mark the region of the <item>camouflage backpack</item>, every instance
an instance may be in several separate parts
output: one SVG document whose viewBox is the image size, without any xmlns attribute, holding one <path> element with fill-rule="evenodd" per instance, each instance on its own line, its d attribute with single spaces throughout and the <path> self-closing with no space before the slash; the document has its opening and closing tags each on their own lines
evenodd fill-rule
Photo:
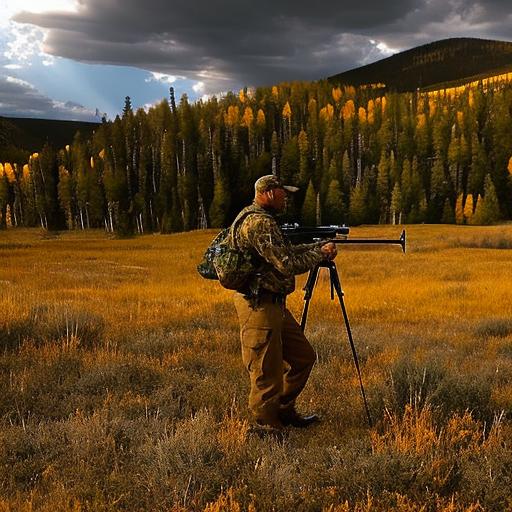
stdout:
<svg viewBox="0 0 512 512">
<path fill-rule="evenodd" d="M 245 211 L 240 213 L 231 226 L 223 230 L 216 236 L 207 249 L 200 264 L 197 267 L 199 274 L 206 279 L 217 279 L 224 288 L 235 290 L 240 290 L 246 285 L 249 279 L 256 273 L 258 269 L 251 254 L 240 250 L 236 243 L 235 230 L 242 222 L 246 217 L 255 212 L 249 211 Z"/>
</svg>

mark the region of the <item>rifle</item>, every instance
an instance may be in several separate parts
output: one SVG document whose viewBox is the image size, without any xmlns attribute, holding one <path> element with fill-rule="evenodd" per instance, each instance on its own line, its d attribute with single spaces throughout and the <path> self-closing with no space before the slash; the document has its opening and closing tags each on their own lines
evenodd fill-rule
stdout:
<svg viewBox="0 0 512 512">
<path fill-rule="evenodd" d="M 293 244 L 311 243 L 321 241 L 332 242 L 336 244 L 397 244 L 401 246 L 404 253 L 406 252 L 406 233 L 404 229 L 398 239 L 358 238 L 348 238 L 350 228 L 346 226 L 333 225 L 325 226 L 302 226 L 296 224 L 285 224 L 281 226 L 281 230 L 288 240 Z"/>
</svg>

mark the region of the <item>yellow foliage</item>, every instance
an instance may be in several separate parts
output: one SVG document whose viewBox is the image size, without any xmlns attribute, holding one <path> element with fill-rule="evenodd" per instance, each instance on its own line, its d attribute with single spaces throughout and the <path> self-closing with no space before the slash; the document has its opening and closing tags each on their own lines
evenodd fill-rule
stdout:
<svg viewBox="0 0 512 512">
<path fill-rule="evenodd" d="M 29 159 L 30 160 L 34 159 L 34 160 L 38 159 L 39 155 L 36 151 L 35 153 L 32 154 Z"/>
<path fill-rule="evenodd" d="M 508 167 L 507 167 L 509 175 L 512 177 L 512 158 L 511 156 L 508 163 Z"/>
<path fill-rule="evenodd" d="M 368 102 L 367 107 L 367 120 L 369 124 L 373 124 L 374 122 L 374 117 L 375 103 L 371 98 Z"/>
<path fill-rule="evenodd" d="M 238 124 L 239 118 L 239 107 L 237 106 L 229 106 L 227 112 L 224 116 L 225 123 L 230 127 L 234 127 Z"/>
<path fill-rule="evenodd" d="M 417 120 L 416 129 L 419 130 L 425 127 L 426 123 L 426 116 L 424 113 L 420 113 L 422 114 L 417 115 Z"/>
<path fill-rule="evenodd" d="M 279 92 L 277 86 L 273 86 L 272 89 L 272 96 L 276 99 L 278 98 L 279 94 Z"/>
<path fill-rule="evenodd" d="M 375 431 L 371 431 L 371 439 L 372 449 L 374 453 L 381 453 L 391 449 L 396 452 L 405 454 L 412 453 L 418 455 L 424 455 L 430 451 L 439 440 L 438 435 L 435 429 L 431 410 L 427 406 L 419 410 L 414 408 L 409 404 L 407 404 L 402 418 L 388 412 L 386 431 L 382 434 L 379 434 Z"/>
<path fill-rule="evenodd" d="M 429 116 L 431 117 L 435 114 L 437 105 L 434 98 L 429 96 L 429 102 L 428 100 L 429 110 Z"/>
<path fill-rule="evenodd" d="M 95 165 L 93 157 L 91 155 L 90 162 L 90 167 L 93 168 L 94 168 Z"/>
<path fill-rule="evenodd" d="M 355 96 L 356 92 L 356 88 L 353 86 L 345 86 L 344 89 L 346 95 L 351 96 Z"/>
<path fill-rule="evenodd" d="M 384 112 L 386 110 L 387 102 L 385 95 L 384 97 L 382 97 L 381 105 L 382 107 L 382 112 Z"/>
<path fill-rule="evenodd" d="M 342 97 L 342 91 L 340 87 L 338 87 L 332 89 L 332 96 L 335 103 L 339 103 Z"/>
<path fill-rule="evenodd" d="M 462 127 L 464 120 L 464 115 L 462 111 L 457 111 L 456 118 L 457 116 L 457 121 L 458 125 Z"/>
<path fill-rule="evenodd" d="M 233 488 L 229 488 L 225 493 L 223 492 L 220 494 L 216 501 L 208 503 L 206 507 L 204 508 L 204 512 L 241 512 L 241 505 L 237 500 L 235 496 L 235 492 Z"/>
<path fill-rule="evenodd" d="M 425 98 L 422 94 L 418 97 L 417 108 L 417 113 L 424 113 L 425 111 L 425 107 L 426 103 Z"/>
<path fill-rule="evenodd" d="M 217 439 L 224 453 L 228 455 L 234 451 L 240 449 L 246 441 L 249 427 L 247 421 L 238 419 L 235 417 L 227 416 L 223 419 L 222 424 L 217 433 Z"/>
<path fill-rule="evenodd" d="M 246 107 L 243 115 L 241 124 L 246 127 L 249 128 L 251 127 L 253 122 L 254 118 L 253 112 L 251 107 Z"/>
<path fill-rule="evenodd" d="M 473 215 L 473 198 L 472 194 L 468 194 L 464 207 L 464 216 L 465 220 L 469 223 L 470 220 Z"/>
<path fill-rule="evenodd" d="M 23 165 L 22 174 L 23 180 L 27 180 L 30 179 L 30 171 L 28 163 Z"/>
<path fill-rule="evenodd" d="M 102 149 L 99 153 L 99 157 L 102 159 L 104 159 L 105 155 L 105 149 Z"/>
<path fill-rule="evenodd" d="M 70 146 L 68 145 L 65 146 L 66 152 L 68 152 L 68 154 L 70 150 Z"/>
<path fill-rule="evenodd" d="M 292 113 L 290 105 L 288 101 L 287 101 L 283 108 L 282 113 L 283 118 L 290 120 L 291 118 Z"/>
<path fill-rule="evenodd" d="M 347 120 L 352 118 L 355 114 L 355 106 L 353 100 L 349 99 L 344 105 L 342 109 L 342 116 L 344 120 Z"/>
<path fill-rule="evenodd" d="M 333 119 L 334 113 L 334 108 L 329 102 L 325 107 L 320 110 L 319 115 L 320 119 L 321 119 L 325 121 L 329 121 Z"/>
<path fill-rule="evenodd" d="M 266 122 L 265 114 L 263 110 L 261 109 L 259 109 L 257 113 L 257 118 L 256 122 L 258 126 L 259 127 L 264 127 Z"/>
<path fill-rule="evenodd" d="M 0 177 L 1 179 L 4 175 L 4 167 L 2 163 L 0 163 Z"/>
<path fill-rule="evenodd" d="M 7 178 L 8 182 L 12 184 L 16 181 L 16 178 L 14 170 L 11 164 L 9 163 L 5 163 L 4 170 L 4 172 Z"/>
<path fill-rule="evenodd" d="M 358 111 L 358 115 L 359 123 L 361 124 L 365 124 L 367 120 L 366 111 L 364 108 L 365 107 L 359 107 Z"/>
<path fill-rule="evenodd" d="M 246 99 L 246 97 L 245 93 L 243 89 L 242 88 L 239 92 L 239 99 L 242 104 L 245 103 Z"/>
</svg>

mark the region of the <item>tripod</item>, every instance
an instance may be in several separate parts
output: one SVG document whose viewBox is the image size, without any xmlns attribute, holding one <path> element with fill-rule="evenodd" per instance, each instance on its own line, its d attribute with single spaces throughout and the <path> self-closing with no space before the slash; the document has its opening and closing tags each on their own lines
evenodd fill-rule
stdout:
<svg viewBox="0 0 512 512">
<path fill-rule="evenodd" d="M 357 354 L 353 339 L 349 321 L 343 297 L 344 295 L 336 266 L 334 261 L 323 261 L 316 265 L 316 267 L 310 271 L 304 289 L 304 301 L 305 301 L 301 318 L 301 328 L 303 332 L 306 326 L 308 311 L 314 288 L 316 284 L 320 267 L 328 268 L 330 277 L 331 300 L 334 300 L 334 292 L 336 292 L 341 308 L 349 340 L 355 367 L 357 372 L 360 386 L 361 394 L 365 408 L 369 427 L 372 427 L 372 420 L 363 385 L 361 373 Z"/>
</svg>

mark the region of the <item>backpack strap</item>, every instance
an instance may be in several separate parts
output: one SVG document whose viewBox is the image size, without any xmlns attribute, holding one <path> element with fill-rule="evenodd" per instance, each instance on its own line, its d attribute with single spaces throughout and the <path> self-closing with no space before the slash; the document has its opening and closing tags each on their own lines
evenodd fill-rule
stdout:
<svg viewBox="0 0 512 512">
<path fill-rule="evenodd" d="M 243 211 L 236 217 L 231 226 L 229 232 L 229 238 L 232 245 L 234 249 L 239 250 L 239 248 L 237 245 L 235 234 L 236 230 L 249 215 L 256 214 L 271 216 L 269 215 L 258 211 L 254 211 L 249 209 L 250 210 Z"/>
</svg>

